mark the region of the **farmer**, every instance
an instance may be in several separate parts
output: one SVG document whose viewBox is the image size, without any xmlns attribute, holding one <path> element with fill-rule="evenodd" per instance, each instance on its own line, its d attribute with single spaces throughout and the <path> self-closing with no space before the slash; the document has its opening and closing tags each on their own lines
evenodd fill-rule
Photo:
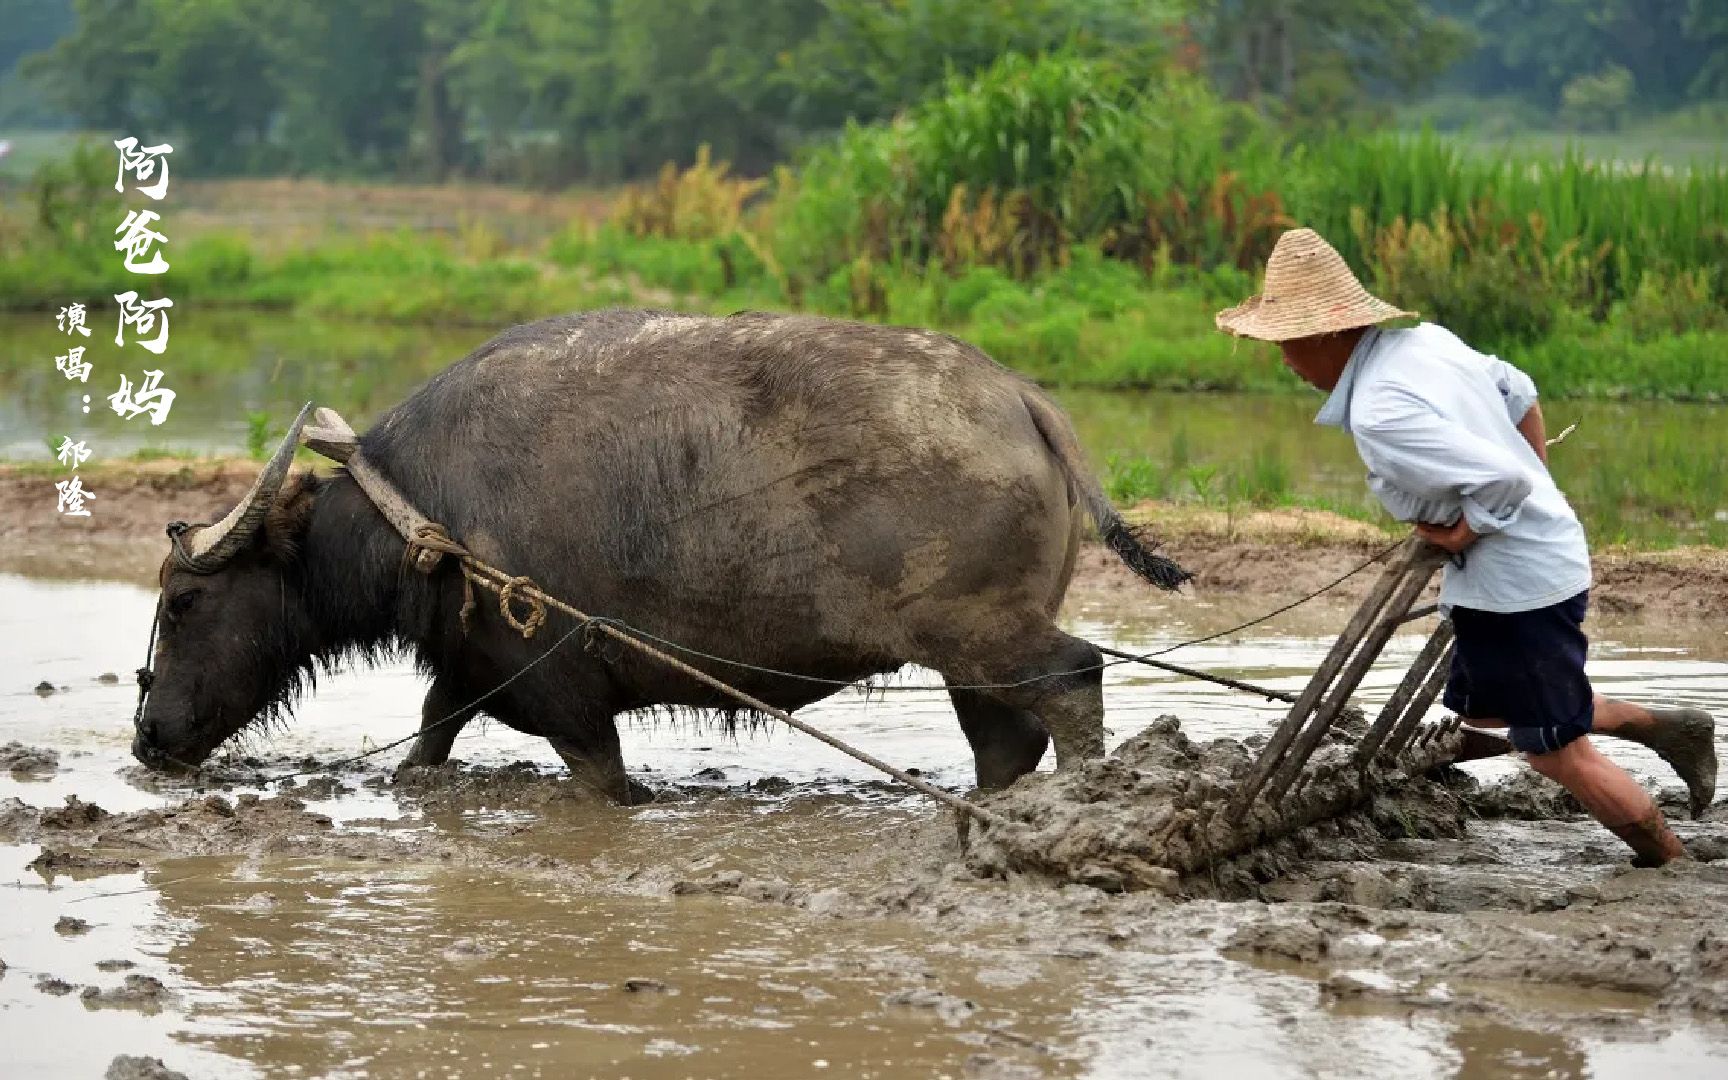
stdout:
<svg viewBox="0 0 1728 1080">
<path fill-rule="evenodd" d="M 1231 334 L 1278 343 L 1287 367 L 1329 396 L 1316 419 L 1350 433 L 1368 470 L 1367 485 L 1397 520 L 1414 523 L 1418 534 L 1451 554 L 1439 598 L 1454 623 L 1457 644 L 1443 703 L 1475 726 L 1508 728 L 1511 743 L 1539 773 L 1561 784 L 1635 853 L 1634 866 L 1658 866 L 1686 854 L 1648 792 L 1591 744 L 1589 733 L 1613 735 L 1653 749 L 1687 783 L 1694 818 L 1713 800 L 1717 768 L 1713 719 L 1697 709 L 1649 709 L 1594 694 L 1585 672 L 1587 639 L 1582 629 L 1592 568 L 1582 525 L 1548 473 L 1544 424 L 1533 380 L 1507 362 L 1475 351 L 1448 330 L 1428 322 L 1406 330 L 1379 328 L 1388 320 L 1415 316 L 1369 295 L 1335 249 L 1310 228 L 1284 232 L 1269 259 L 1262 294 L 1216 315 L 1216 325 Z"/>
</svg>

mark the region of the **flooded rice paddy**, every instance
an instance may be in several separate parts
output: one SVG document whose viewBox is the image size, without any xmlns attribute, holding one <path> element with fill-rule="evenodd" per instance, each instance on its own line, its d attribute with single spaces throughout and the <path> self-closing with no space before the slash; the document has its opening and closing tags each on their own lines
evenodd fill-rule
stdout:
<svg viewBox="0 0 1728 1080">
<path fill-rule="evenodd" d="M 1711 1077 L 1728 1070 L 1728 862 L 1627 874 L 1616 842 L 1586 820 L 1473 820 L 1467 838 L 1390 841 L 1370 860 L 1316 857 L 1314 872 L 1239 902 L 1108 896 L 1088 888 L 967 879 L 947 814 L 796 733 L 643 719 L 623 727 L 626 762 L 664 801 L 636 808 L 596 806 L 567 784 L 549 747 L 495 724 L 472 726 L 456 744 L 461 767 L 393 783 L 403 747 L 326 775 L 269 781 L 399 739 L 417 726 L 423 682 L 401 663 L 325 679 L 289 729 L 254 738 L 200 781 L 146 775 L 130 760 L 131 672 L 141 660 L 155 595 L 132 585 L 0 575 L 0 743 L 48 749 L 58 760 L 0 774 L 0 1076 L 97 1077 L 117 1054 L 156 1056 L 190 1077 L 926 1077 Z M 248 410 L 282 421 L 307 398 L 336 407 L 359 426 L 489 335 L 481 330 L 379 327 L 195 310 L 174 325 L 172 421 L 156 430 L 95 408 L 76 425 L 101 460 L 151 450 L 233 453 L 246 447 Z M 1226 474 L 1253 472 L 1261 490 L 1346 504 L 1365 498 L 1349 440 L 1312 429 L 1313 397 L 1062 393 L 1094 460 L 1145 460 L 1167 495 L 1223 491 Z M 1549 426 L 1580 425 L 1555 456 L 1555 471 L 1598 537 L 1728 543 L 1728 411 L 1719 406 L 1553 402 Z M 1669 619 L 1654 603 L 1592 618 L 1592 678 L 1613 696 L 1701 705 L 1728 719 L 1728 626 Z M 935 678 L 909 671 L 887 690 L 837 696 L 800 714 L 837 735 L 954 790 L 969 787 L 972 762 L 944 692 L 910 689 Z M 1263 734 L 1283 708 L 1193 680 L 1121 665 L 1106 673 L 1107 724 L 1114 745 L 1170 713 L 1197 739 Z M 0 317 L 0 459 L 39 460 L 82 394 L 54 372 L 51 319 Z M 1092 587 L 1066 614 L 1069 628 L 1100 643 L 1139 652 L 1218 630 L 1287 600 L 1251 589 L 1217 597 L 1118 597 Z M 1179 651 L 1173 661 L 1295 690 L 1328 645 L 1336 614 L 1300 609 L 1253 632 Z M 92 858 L 17 823 L 73 798 L 126 818 L 130 846 Z M 1383 699 L 1421 643 L 1414 633 L 1395 640 L 1360 696 Z M 1605 739 L 1603 748 L 1656 788 L 1676 782 L 1641 748 Z M 1728 814 L 1720 803 L 1707 823 L 1676 822 L 1683 839 L 1724 843 Z M 1519 775 L 1522 766 L 1504 760 L 1468 766 L 1485 783 Z"/>
<path fill-rule="evenodd" d="M 1023 1077 L 1037 1076 L 1692 1077 L 1720 1076 L 1728 1045 L 1722 1011 L 1676 1009 L 1635 974 L 1576 986 L 1515 978 L 1423 983 L 1429 1003 L 1339 987 L 1396 978 L 1378 971 L 1339 975 L 1338 960 L 1373 938 L 1386 950 L 1421 924 L 1333 930 L 1330 964 L 1292 948 L 1232 949 L 1243 933 L 1269 924 L 1332 928 L 1355 907 L 1114 898 L 1080 887 L 960 881 L 940 869 L 954 833 L 944 813 L 791 732 L 644 721 L 623 729 L 631 772 L 670 800 L 632 809 L 596 806 L 563 786 L 549 748 L 493 723 L 462 736 L 454 775 L 393 787 L 388 773 L 406 747 L 292 789 L 298 810 L 257 781 L 397 739 L 417 725 L 422 682 L 394 664 L 326 680 L 290 729 L 260 738 L 218 770 L 224 803 L 160 822 L 125 859 L 95 867 L 43 865 L 52 838 L 0 845 L 0 1028 L 8 1076 L 96 1077 L 117 1053 L 156 1056 L 188 1076 Z M 57 768 L 0 773 L 0 798 L 57 808 L 69 795 L 116 813 L 176 807 L 203 794 L 136 769 L 128 754 L 133 687 L 155 597 L 138 587 L 0 577 L 0 740 L 58 751 Z M 1728 718 L 1728 633 L 1612 619 L 1596 624 L 1591 673 L 1605 693 L 1700 704 Z M 1431 860 L 1491 863 L 1517 887 L 1551 896 L 1612 887 L 1622 873 L 1612 840 L 1586 822 L 1487 822 Z M 970 754 L 940 691 L 838 696 L 800 714 L 879 755 L 957 789 L 969 784 Z M 1196 738 L 1264 732 L 1278 706 L 1158 672 L 1116 666 L 1107 673 L 1107 723 L 1116 742 L 1173 712 Z M 1231 624 L 1240 604 L 1139 598 L 1069 611 L 1071 628 L 1103 644 L 1141 651 Z M 1172 660 L 1296 689 L 1328 642 L 1274 623 L 1266 630 L 1181 651 Z M 1414 634 L 1396 640 L 1362 695 L 1383 698 L 1421 642 Z M 1613 742 L 1605 749 L 1654 784 L 1674 785 L 1642 749 Z M 279 813 L 282 825 L 230 844 L 242 821 Z M 1384 880 L 1440 871 L 1388 858 Z M 161 980 L 161 990 L 122 995 L 128 974 Z M 1488 779 L 1520 768 L 1498 761 L 1471 766 Z"/>
</svg>

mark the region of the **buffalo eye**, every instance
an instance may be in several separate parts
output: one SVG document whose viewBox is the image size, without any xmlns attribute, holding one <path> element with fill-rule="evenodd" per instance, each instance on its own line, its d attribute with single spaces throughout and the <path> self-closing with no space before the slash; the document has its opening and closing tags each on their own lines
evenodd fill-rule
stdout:
<svg viewBox="0 0 1728 1080">
<path fill-rule="evenodd" d="M 202 590 L 192 589 L 178 593 L 169 599 L 167 607 L 169 614 L 176 617 L 185 616 L 195 605 L 198 597 Z"/>
</svg>

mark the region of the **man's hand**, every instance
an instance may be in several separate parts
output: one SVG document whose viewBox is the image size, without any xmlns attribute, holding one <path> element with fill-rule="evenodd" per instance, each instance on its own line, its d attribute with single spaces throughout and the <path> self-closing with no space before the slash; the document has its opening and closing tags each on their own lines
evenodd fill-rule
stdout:
<svg viewBox="0 0 1728 1080">
<path fill-rule="evenodd" d="M 1443 526 L 1420 523 L 1415 525 L 1416 532 L 1429 542 L 1453 554 L 1457 554 L 1468 548 L 1479 539 L 1479 535 L 1472 530 L 1464 517 L 1460 516 L 1456 522 L 1449 526 Z"/>
</svg>

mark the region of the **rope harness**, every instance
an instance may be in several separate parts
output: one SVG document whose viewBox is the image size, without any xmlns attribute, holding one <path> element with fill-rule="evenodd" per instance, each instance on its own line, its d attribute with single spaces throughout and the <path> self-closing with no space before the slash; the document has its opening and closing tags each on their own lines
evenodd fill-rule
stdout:
<svg viewBox="0 0 1728 1080">
<path fill-rule="evenodd" d="M 144 664 L 134 672 L 139 692 L 133 719 L 134 731 L 141 731 L 146 702 L 155 680 L 153 668 L 154 652 L 160 628 L 165 598 L 165 594 L 160 590 L 153 617 Z M 194 572 L 201 572 L 184 548 L 182 536 L 190 527 L 186 522 L 177 520 L 169 523 L 165 531 L 171 542 L 171 557 L 177 567 Z"/>
</svg>

